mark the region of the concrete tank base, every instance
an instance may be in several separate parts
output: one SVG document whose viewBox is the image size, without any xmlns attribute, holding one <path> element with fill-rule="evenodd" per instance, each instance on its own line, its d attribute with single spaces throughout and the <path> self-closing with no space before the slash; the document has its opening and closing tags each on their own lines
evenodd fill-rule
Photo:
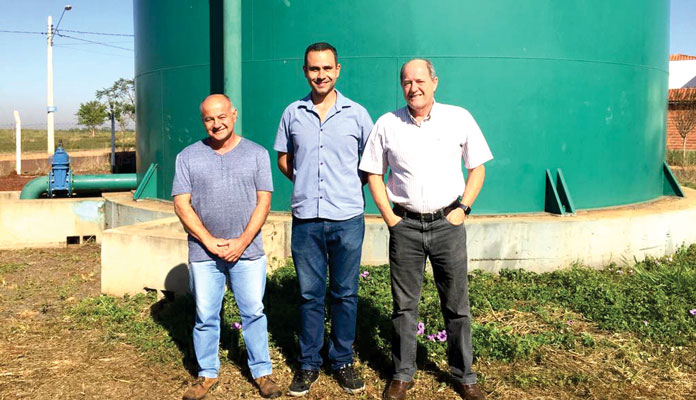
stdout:
<svg viewBox="0 0 696 400">
<path fill-rule="evenodd" d="M 579 212 L 575 215 L 562 217 L 548 214 L 534 214 L 507 216 L 474 216 L 467 221 L 469 268 L 495 272 L 507 268 L 520 268 L 537 272 L 556 270 L 577 263 L 593 267 L 601 267 L 613 262 L 618 264 L 631 263 L 646 256 L 659 257 L 674 253 L 681 245 L 696 243 L 696 191 L 684 188 L 686 198 L 666 197 L 652 202 L 618 208 Z M 187 254 L 186 235 L 174 214 L 171 203 L 156 201 L 133 201 L 129 193 L 105 194 L 105 217 L 107 230 L 102 234 L 102 292 L 113 295 L 136 294 L 148 289 L 181 293 L 187 291 Z M 269 272 L 285 264 L 290 254 L 291 216 L 286 213 L 271 213 L 263 229 L 264 245 L 269 262 Z M 379 265 L 388 263 L 388 230 L 380 218 L 369 215 L 366 219 L 366 233 L 363 249 L 363 265 Z"/>
</svg>

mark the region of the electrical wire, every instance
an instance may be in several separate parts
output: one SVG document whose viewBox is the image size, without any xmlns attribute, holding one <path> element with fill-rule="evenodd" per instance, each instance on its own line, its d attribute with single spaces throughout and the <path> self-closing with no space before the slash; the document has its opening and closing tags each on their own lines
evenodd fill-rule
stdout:
<svg viewBox="0 0 696 400">
<path fill-rule="evenodd" d="M 88 46 L 93 45 L 93 43 L 79 42 L 69 42 L 71 43 L 67 43 L 55 44 L 54 47 L 64 47 L 83 46 Z M 134 42 L 130 41 L 125 41 L 121 40 L 119 41 L 114 41 L 104 42 L 102 43 L 111 44 L 121 44 L 126 43 L 131 44 Z"/>
<path fill-rule="evenodd" d="M 56 33 L 57 36 L 89 43 L 96 44 L 108 47 L 116 48 L 118 49 L 130 51 L 134 51 L 134 49 L 111 45 L 106 43 L 93 41 L 62 34 L 60 33 Z"/>
<path fill-rule="evenodd" d="M 44 32 L 23 31 L 7 30 L 0 30 L 0 33 L 12 33 L 31 34 L 37 34 L 46 35 L 46 33 Z"/>
<path fill-rule="evenodd" d="M 67 32 L 83 34 L 101 35 L 110 36 L 119 36 L 134 37 L 134 35 L 132 34 L 126 34 L 112 33 L 94 32 L 82 31 L 70 30 L 66 30 L 62 29 L 59 31 L 63 32 Z"/>
<path fill-rule="evenodd" d="M 109 53 L 91 50 L 76 47 L 71 45 L 76 44 L 84 44 L 82 43 L 71 43 L 69 44 L 55 44 L 54 47 L 60 47 L 60 48 L 72 51 L 78 51 L 92 54 L 96 54 L 110 56 L 119 57 L 123 57 L 132 59 L 135 56 L 132 54 L 129 55 L 125 54 L 119 54 Z M 83 43 L 86 45 L 93 45 L 90 43 Z"/>
</svg>

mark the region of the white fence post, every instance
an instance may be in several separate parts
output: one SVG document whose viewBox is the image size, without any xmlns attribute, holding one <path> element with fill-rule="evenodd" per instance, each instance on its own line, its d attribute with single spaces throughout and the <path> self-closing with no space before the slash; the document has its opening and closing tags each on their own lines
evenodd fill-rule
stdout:
<svg viewBox="0 0 696 400">
<path fill-rule="evenodd" d="M 17 175 L 21 175 L 21 122 L 18 110 L 14 110 L 14 116 L 16 128 L 16 171 Z"/>
</svg>

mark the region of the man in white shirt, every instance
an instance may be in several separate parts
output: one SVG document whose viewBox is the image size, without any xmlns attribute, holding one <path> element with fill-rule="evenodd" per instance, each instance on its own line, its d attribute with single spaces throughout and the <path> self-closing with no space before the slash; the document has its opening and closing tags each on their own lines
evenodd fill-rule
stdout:
<svg viewBox="0 0 696 400">
<path fill-rule="evenodd" d="M 477 377 L 472 368 L 471 320 L 468 297 L 466 238 L 464 221 L 481 189 L 485 176 L 484 163 L 493 157 L 480 129 L 469 112 L 463 108 L 434 102 L 434 93 L 439 82 L 431 62 L 423 59 L 413 59 L 402 66 L 401 85 L 407 106 L 379 117 L 370 135 L 359 168 L 368 174 L 368 183 L 374 200 L 390 232 L 389 252 L 393 301 L 393 337 L 392 352 L 394 374 L 383 394 L 384 399 L 403 399 L 412 386 L 416 367 L 418 308 L 426 257 L 430 258 L 443 312 L 448 343 L 448 358 L 456 389 L 465 400 L 477 400 L 486 398 L 476 384 Z M 462 157 L 469 174 L 465 182 L 461 167 Z M 390 172 L 386 186 L 382 178 L 389 166 Z"/>
</svg>

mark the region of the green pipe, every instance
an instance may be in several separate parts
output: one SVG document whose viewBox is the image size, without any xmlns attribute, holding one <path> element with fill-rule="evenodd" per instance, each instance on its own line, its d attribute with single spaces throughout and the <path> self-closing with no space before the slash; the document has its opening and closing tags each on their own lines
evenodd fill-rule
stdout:
<svg viewBox="0 0 696 400">
<path fill-rule="evenodd" d="M 35 199 L 39 198 L 42 194 L 48 191 L 48 176 L 42 176 L 34 179 L 27 183 L 23 188 L 20 195 L 20 199 Z"/>
<path fill-rule="evenodd" d="M 224 90 L 238 111 L 237 120 L 235 124 L 235 132 L 243 134 L 243 128 L 242 73 L 242 0 L 223 0 L 223 44 L 224 66 Z"/>
<path fill-rule="evenodd" d="M 132 190 L 137 187 L 137 174 L 133 173 L 131 174 L 113 174 L 91 175 L 73 175 L 72 184 L 73 192 L 88 191 L 123 191 Z"/>
<path fill-rule="evenodd" d="M 111 191 L 123 191 L 132 190 L 137 187 L 137 174 L 103 174 L 99 175 L 73 175 L 72 180 L 72 187 L 73 193 L 78 192 L 83 192 L 98 191 L 102 192 Z M 37 199 L 44 193 L 48 192 L 48 176 L 42 176 L 34 179 L 24 186 L 20 195 L 20 199 Z"/>
</svg>

